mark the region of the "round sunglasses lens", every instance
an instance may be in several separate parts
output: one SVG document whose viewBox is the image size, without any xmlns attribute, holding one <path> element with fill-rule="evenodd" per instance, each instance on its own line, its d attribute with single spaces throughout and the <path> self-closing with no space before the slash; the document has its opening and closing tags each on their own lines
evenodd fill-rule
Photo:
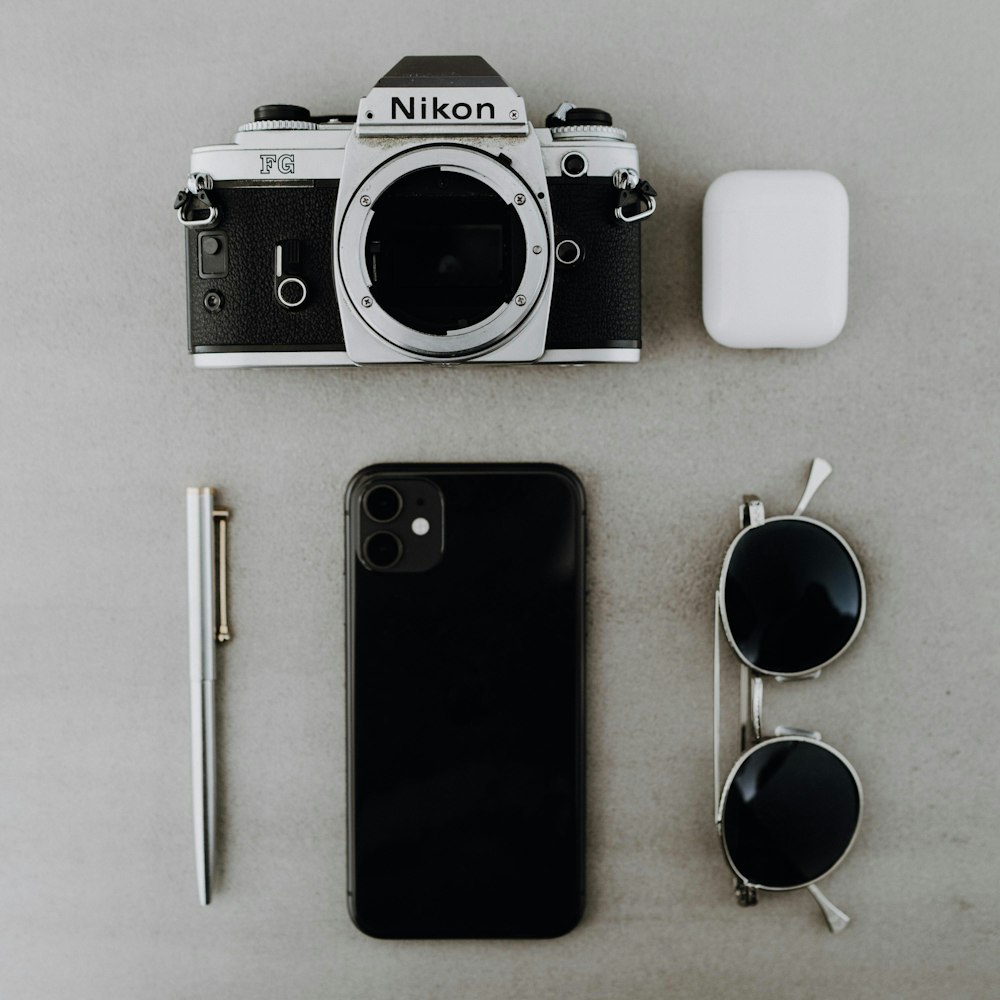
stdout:
<svg viewBox="0 0 1000 1000">
<path fill-rule="evenodd" d="M 745 532 L 732 550 L 724 583 L 725 614 L 730 634 L 739 652 L 751 664 L 767 672 L 785 674 L 808 672 L 833 658 L 851 641 L 861 616 L 863 584 L 851 554 L 832 532 L 807 520 L 789 518 L 772 520 Z"/>
<path fill-rule="evenodd" d="M 861 810 L 860 788 L 852 771 L 839 756 L 817 743 L 800 740 L 774 740 L 763 743 L 743 761 L 732 780 L 723 806 L 722 827 L 726 851 L 735 870 L 753 885 L 779 890 L 810 884 L 832 869 L 848 850 L 857 828 Z"/>
</svg>

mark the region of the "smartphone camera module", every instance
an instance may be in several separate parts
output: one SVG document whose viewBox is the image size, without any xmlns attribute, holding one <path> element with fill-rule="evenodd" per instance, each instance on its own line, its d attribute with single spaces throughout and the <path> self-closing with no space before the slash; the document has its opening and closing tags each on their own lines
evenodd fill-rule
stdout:
<svg viewBox="0 0 1000 1000">
<path fill-rule="evenodd" d="M 358 515 L 353 544 L 362 565 L 371 572 L 418 573 L 430 570 L 440 562 L 444 547 L 444 514 L 443 495 L 438 485 L 428 480 L 391 477 L 391 481 L 376 479 L 365 484 L 360 490 L 360 500 L 356 509 Z"/>
</svg>

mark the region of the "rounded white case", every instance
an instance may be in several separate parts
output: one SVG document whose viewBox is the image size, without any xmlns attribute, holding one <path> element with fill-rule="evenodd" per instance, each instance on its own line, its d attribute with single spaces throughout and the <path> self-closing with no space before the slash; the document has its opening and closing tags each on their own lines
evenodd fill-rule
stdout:
<svg viewBox="0 0 1000 1000">
<path fill-rule="evenodd" d="M 710 185 L 703 203 L 703 320 L 710 335 L 722 346 L 741 348 L 800 348 L 821 346 L 835 339 L 845 324 L 847 308 L 849 216 L 848 196 L 841 182 L 828 173 L 811 170 L 745 170 L 723 174 Z"/>
</svg>

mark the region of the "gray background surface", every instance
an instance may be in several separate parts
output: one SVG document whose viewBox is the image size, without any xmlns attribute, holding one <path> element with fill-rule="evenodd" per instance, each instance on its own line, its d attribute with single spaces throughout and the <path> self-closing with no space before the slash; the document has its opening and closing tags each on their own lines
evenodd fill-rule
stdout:
<svg viewBox="0 0 1000 1000">
<path fill-rule="evenodd" d="M 406 4 L 7 3 L 0 38 L 0 92 L 3 96 L 0 411 L 0 993 L 4 998 L 269 997 L 975 997 L 995 992 L 1000 975 L 997 847 L 998 448 L 1000 213 L 997 190 L 1000 15 L 994 2 L 808 2 L 543 5 L 446 0 L 430 11 Z M 639 367 L 195 372 L 186 353 L 182 233 L 170 208 L 194 145 L 226 141 L 257 104 L 283 100 L 345 112 L 400 55 L 481 52 L 523 96 L 536 123 L 563 98 L 613 109 L 663 198 L 644 235 L 645 354 Z M 571 936 L 550 942 L 377 942 L 357 933 L 346 914 L 341 500 L 346 481 L 363 464 L 392 460 L 555 460 L 583 478 L 590 500 L 588 915 Z M 854 649 L 822 681 L 772 693 L 769 719 L 814 726 L 853 760 L 865 780 L 867 817 L 856 850 L 826 885 L 855 921 L 842 937 L 830 936 L 806 893 L 767 896 L 754 912 L 737 909 L 711 821 L 711 593 L 744 490 L 758 492 L 773 513 L 792 509 L 813 454 L 836 467 L 811 509 L 851 538 L 869 577 L 869 619 Z M 847 329 L 829 348 L 800 352 L 731 352 L 712 344 L 700 324 L 700 205 L 713 177 L 740 167 L 816 167 L 840 177 L 852 198 L 851 299 Z M 219 484 L 232 511 L 232 642 L 221 684 L 220 892 L 206 911 L 196 905 L 191 826 L 183 487 Z"/>
</svg>

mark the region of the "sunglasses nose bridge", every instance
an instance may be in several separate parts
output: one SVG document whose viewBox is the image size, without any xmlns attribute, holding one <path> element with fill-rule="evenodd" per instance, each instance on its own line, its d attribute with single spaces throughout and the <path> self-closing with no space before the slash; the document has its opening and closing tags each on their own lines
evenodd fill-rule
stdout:
<svg viewBox="0 0 1000 1000">
<path fill-rule="evenodd" d="M 741 663 L 740 668 L 740 744 L 741 752 L 746 750 L 750 745 L 761 741 L 763 730 L 763 698 L 764 690 L 763 679 L 759 676 L 752 676 L 745 664 Z"/>
</svg>

